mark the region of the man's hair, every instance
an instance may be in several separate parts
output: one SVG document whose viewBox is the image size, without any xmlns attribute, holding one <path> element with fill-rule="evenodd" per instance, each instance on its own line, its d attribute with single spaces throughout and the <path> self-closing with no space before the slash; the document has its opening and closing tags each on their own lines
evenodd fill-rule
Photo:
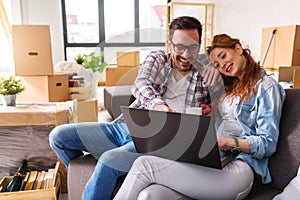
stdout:
<svg viewBox="0 0 300 200">
<path fill-rule="evenodd" d="M 199 44 L 201 43 L 202 31 L 202 25 L 199 20 L 193 17 L 187 16 L 182 16 L 175 19 L 170 23 L 169 28 L 169 38 L 171 41 L 175 30 L 189 30 L 196 29 L 198 30 L 199 38 Z"/>
</svg>

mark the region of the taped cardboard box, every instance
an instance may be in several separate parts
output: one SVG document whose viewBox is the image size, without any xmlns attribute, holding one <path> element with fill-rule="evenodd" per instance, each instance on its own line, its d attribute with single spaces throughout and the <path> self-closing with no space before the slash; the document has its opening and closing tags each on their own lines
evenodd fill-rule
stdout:
<svg viewBox="0 0 300 200">
<path fill-rule="evenodd" d="M 131 85 L 134 83 L 134 82 L 137 76 L 139 69 L 139 67 L 107 67 L 106 70 L 106 81 L 105 85 L 108 86 Z"/>
<path fill-rule="evenodd" d="M 25 91 L 17 95 L 17 103 L 35 103 L 54 102 L 58 102 L 65 101 L 69 100 L 68 89 L 68 74 L 54 74 L 56 75 L 34 76 L 21 76 L 17 77 L 21 80 L 21 82 L 25 87 Z"/>
<path fill-rule="evenodd" d="M 57 106 L 53 104 L 45 105 L 28 105 L 24 104 L 22 105 L 18 105 L 15 107 L 0 107 L 0 126 L 22 126 L 45 125 L 54 125 L 56 126 L 62 124 L 69 123 L 69 107 L 63 107 Z"/>
<path fill-rule="evenodd" d="M 300 66 L 300 25 L 292 25 L 288 26 L 284 26 L 267 28 L 263 28 L 262 33 L 262 38 L 261 51 L 260 60 L 262 60 L 265 54 L 269 44 L 274 30 L 276 27 L 276 31 L 273 37 L 271 44 L 264 62 L 263 67 L 268 69 L 269 68 L 273 69 L 273 68 L 277 69 L 281 66 Z"/>
<path fill-rule="evenodd" d="M 12 37 L 14 58 L 15 68 L 15 73 L 17 76 L 46 75 L 53 75 L 52 50 L 51 46 L 50 25 L 12 25 Z"/>
<path fill-rule="evenodd" d="M 117 52 L 117 63 L 118 67 L 135 67 L 139 65 L 140 65 L 140 54 L 137 50 L 136 52 Z"/>
</svg>

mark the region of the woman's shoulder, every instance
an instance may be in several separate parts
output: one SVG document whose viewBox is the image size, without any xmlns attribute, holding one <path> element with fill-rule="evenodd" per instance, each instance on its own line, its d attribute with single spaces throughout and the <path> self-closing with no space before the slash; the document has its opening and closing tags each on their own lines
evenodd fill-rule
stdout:
<svg viewBox="0 0 300 200">
<path fill-rule="evenodd" d="M 271 75 L 266 73 L 266 72 L 262 67 L 261 72 L 261 78 L 259 82 L 260 82 L 260 85 L 267 89 L 267 88 L 275 86 L 278 86 L 276 85 L 280 86 L 280 85 L 277 80 L 276 80 L 272 77 L 271 76 Z"/>
<path fill-rule="evenodd" d="M 259 82 L 258 87 L 258 92 L 262 94 L 271 92 L 271 91 L 276 93 L 279 94 L 279 93 L 284 96 L 285 94 L 285 92 L 281 85 L 279 84 L 277 80 L 276 80 L 268 74 L 264 73 L 263 75 L 262 73 L 262 77 Z"/>
</svg>

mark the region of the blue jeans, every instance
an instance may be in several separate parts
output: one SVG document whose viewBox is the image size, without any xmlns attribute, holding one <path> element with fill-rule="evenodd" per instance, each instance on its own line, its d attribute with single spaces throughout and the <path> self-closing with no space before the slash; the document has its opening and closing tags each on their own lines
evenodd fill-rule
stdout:
<svg viewBox="0 0 300 200">
<path fill-rule="evenodd" d="M 83 151 L 91 153 L 98 160 L 95 169 L 84 190 L 83 193 L 82 199 L 87 200 L 97 200 L 95 199 L 104 200 L 109 200 L 119 176 L 127 174 L 131 167 L 134 161 L 139 155 L 136 151 L 128 129 L 126 123 L 108 123 L 88 122 L 86 123 L 79 123 L 60 125 L 52 130 L 49 136 L 50 145 L 57 155 L 67 168 L 70 160 L 83 155 Z"/>
</svg>

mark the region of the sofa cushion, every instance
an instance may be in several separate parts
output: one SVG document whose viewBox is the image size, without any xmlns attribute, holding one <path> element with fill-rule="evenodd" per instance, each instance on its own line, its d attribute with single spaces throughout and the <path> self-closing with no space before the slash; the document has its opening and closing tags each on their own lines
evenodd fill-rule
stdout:
<svg viewBox="0 0 300 200">
<path fill-rule="evenodd" d="M 272 185 L 277 188 L 283 190 L 286 185 L 296 176 L 298 168 L 300 164 L 300 109 L 300 105 L 299 101 L 300 97 L 300 89 L 286 89 L 286 97 L 285 102 L 283 108 L 281 120 L 280 125 L 280 131 L 278 144 L 277 148 L 277 152 L 270 158 L 269 165 L 271 175 L 273 180 Z"/>
<path fill-rule="evenodd" d="M 273 199 L 273 197 L 281 192 L 281 190 L 279 190 L 271 186 L 273 185 L 269 184 L 264 184 L 261 182 L 261 178 L 257 176 L 254 181 L 251 191 L 245 199 L 246 200 L 268 200 Z"/>
</svg>

